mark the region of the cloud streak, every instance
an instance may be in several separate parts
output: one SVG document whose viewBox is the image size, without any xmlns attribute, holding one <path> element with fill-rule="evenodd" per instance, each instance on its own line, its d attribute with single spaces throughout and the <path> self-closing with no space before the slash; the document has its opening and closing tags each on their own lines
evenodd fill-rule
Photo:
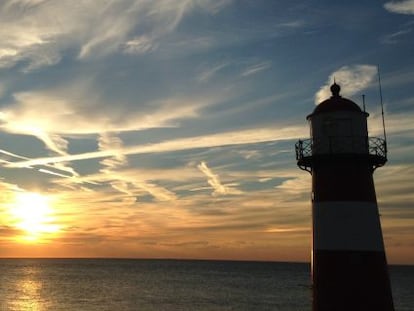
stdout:
<svg viewBox="0 0 414 311">
<path fill-rule="evenodd" d="M 241 74 L 244 78 L 245 77 L 253 75 L 265 70 L 269 69 L 271 66 L 272 65 L 271 62 L 263 62 L 256 64 L 249 67 Z"/>
<path fill-rule="evenodd" d="M 388 2 L 384 4 L 385 9 L 393 13 L 406 14 L 410 14 L 408 15 L 414 14 L 414 0 L 404 0 L 402 1 L 394 1 Z"/>
<path fill-rule="evenodd" d="M 81 154 L 56 157 L 48 157 L 10 163 L 6 167 L 25 167 L 30 166 L 81 160 L 109 157 L 116 155 L 120 153 L 127 155 L 147 153 L 154 153 L 204 148 L 247 144 L 273 141 L 294 139 L 305 136 L 307 132 L 307 128 L 303 127 L 290 126 L 282 128 L 261 128 L 231 132 L 177 139 L 158 143 L 139 146 L 135 146 L 125 147 L 121 149 L 114 149 L 102 151 L 90 152 Z"/>
<path fill-rule="evenodd" d="M 197 167 L 200 171 L 208 177 L 208 182 L 210 186 L 214 189 L 213 196 L 223 195 L 234 194 L 241 194 L 242 192 L 227 185 L 223 185 L 220 180 L 220 177 L 216 174 L 207 166 L 206 162 L 201 162 Z"/>
<path fill-rule="evenodd" d="M 382 42 L 386 44 L 394 44 L 398 43 L 401 39 L 407 35 L 412 32 L 412 30 L 411 28 L 407 28 L 387 35 L 382 38 Z"/>
<path fill-rule="evenodd" d="M 195 8 L 212 12 L 217 12 L 229 5 L 231 1 L 215 0 L 206 0 L 197 5 L 198 1 L 165 0 L 153 1 L 142 0 L 108 1 L 104 3 L 88 0 L 75 3 L 71 0 L 49 1 L 4 0 L 0 9 L 0 34 L 2 38 L 0 45 L 0 67 L 11 67 L 22 61 L 29 61 L 24 70 L 29 71 L 45 66 L 54 65 L 61 61 L 65 51 L 74 48 L 78 50 L 78 58 L 83 59 L 91 57 L 103 56 L 121 51 L 137 54 L 147 53 L 156 48 L 157 42 L 170 33 L 178 26 L 185 15 Z M 131 32 L 137 28 L 147 28 L 147 35 L 130 37 Z"/>
<path fill-rule="evenodd" d="M 62 156 L 67 155 L 68 145 L 67 137 L 95 134 L 99 134 L 103 132 L 114 133 L 160 128 L 177 127 L 182 120 L 197 118 L 203 108 L 216 105 L 231 95 L 224 92 L 178 95 L 174 97 L 165 97 L 150 99 L 145 102 L 134 103 L 132 100 L 117 104 L 109 102 L 101 93 L 91 94 L 95 89 L 94 84 L 88 79 L 80 79 L 67 87 L 59 86 L 52 90 L 47 90 L 15 93 L 13 103 L 0 111 L 0 128 L 8 133 L 29 135 L 33 135 L 42 141 L 49 150 Z"/>
<path fill-rule="evenodd" d="M 318 104 L 331 96 L 330 87 L 334 80 L 341 86 L 342 92 L 345 96 L 351 96 L 370 86 L 370 84 L 374 81 L 377 71 L 377 67 L 372 65 L 358 65 L 344 66 L 329 75 L 329 77 L 326 83 L 320 89 L 315 95 L 315 104 Z"/>
</svg>

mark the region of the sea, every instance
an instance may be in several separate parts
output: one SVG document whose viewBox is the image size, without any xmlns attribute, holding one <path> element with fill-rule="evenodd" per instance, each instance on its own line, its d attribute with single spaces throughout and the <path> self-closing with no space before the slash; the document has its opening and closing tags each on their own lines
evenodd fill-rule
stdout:
<svg viewBox="0 0 414 311">
<path fill-rule="evenodd" d="M 0 259 L 0 310 L 37 311 L 66 311 L 70 310 L 91 311 L 130 311 L 160 311 L 189 310 L 193 311 L 246 310 L 311 311 L 311 296 L 310 265 L 305 263 L 256 262 L 232 261 L 117 259 Z M 396 311 L 414 311 L 414 266 L 390 266 L 390 274 Z"/>
</svg>

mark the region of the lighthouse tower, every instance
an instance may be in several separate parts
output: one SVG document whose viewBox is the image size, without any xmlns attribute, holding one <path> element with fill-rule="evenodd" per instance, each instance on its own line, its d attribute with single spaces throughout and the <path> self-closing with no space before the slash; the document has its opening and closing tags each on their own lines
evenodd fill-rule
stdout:
<svg viewBox="0 0 414 311">
<path fill-rule="evenodd" d="M 296 144 L 296 157 L 298 166 L 312 174 L 312 208 L 313 230 L 312 265 L 313 295 L 313 311 L 355 311 L 359 310 L 386 311 L 394 310 L 383 240 L 373 178 L 373 171 L 387 162 L 386 141 L 380 138 L 368 137 L 367 122 L 368 114 L 352 101 L 340 96 L 340 87 L 335 82 L 331 87 L 332 96 L 318 105 L 306 119 L 310 122 L 311 138 L 306 140 L 299 140 Z"/>
</svg>

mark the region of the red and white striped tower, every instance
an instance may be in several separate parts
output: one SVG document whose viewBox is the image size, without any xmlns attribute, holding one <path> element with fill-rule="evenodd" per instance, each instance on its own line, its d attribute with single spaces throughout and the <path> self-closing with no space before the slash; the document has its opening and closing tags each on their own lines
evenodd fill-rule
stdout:
<svg viewBox="0 0 414 311">
<path fill-rule="evenodd" d="M 313 228 L 312 269 L 313 291 L 313 311 L 320 311 L 390 311 L 394 310 L 383 240 L 373 178 L 373 171 L 387 162 L 385 139 L 368 137 L 367 122 L 368 114 L 353 102 L 340 96 L 340 87 L 335 82 L 331 87 L 332 97 L 319 104 L 307 118 L 310 122 L 311 132 L 311 139 L 298 141 L 296 145 L 297 166 L 312 173 L 312 206 Z"/>
</svg>

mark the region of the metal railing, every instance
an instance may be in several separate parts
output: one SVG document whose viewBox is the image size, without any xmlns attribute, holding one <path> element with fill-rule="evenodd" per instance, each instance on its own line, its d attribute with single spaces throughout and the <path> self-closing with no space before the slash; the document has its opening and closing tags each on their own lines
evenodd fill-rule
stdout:
<svg viewBox="0 0 414 311">
<path fill-rule="evenodd" d="M 370 155 L 373 155 L 381 157 L 387 158 L 387 147 L 386 140 L 381 138 L 375 137 L 369 137 L 368 140 L 368 145 L 369 149 L 368 150 Z"/>
<path fill-rule="evenodd" d="M 298 161 L 298 165 L 303 166 L 308 166 L 307 164 L 313 156 L 322 155 L 354 154 L 357 155 L 365 154 L 371 157 L 375 163 L 373 165 L 377 167 L 383 165 L 387 160 L 387 147 L 386 142 L 384 139 L 376 137 L 329 137 L 322 140 L 312 139 L 299 140 L 295 145 L 296 159 Z"/>
<path fill-rule="evenodd" d="M 306 157 L 308 157 L 312 156 L 313 143 L 312 139 L 306 139 L 304 140 L 300 140 L 295 144 L 296 160 L 298 160 L 298 161 Z"/>
</svg>

